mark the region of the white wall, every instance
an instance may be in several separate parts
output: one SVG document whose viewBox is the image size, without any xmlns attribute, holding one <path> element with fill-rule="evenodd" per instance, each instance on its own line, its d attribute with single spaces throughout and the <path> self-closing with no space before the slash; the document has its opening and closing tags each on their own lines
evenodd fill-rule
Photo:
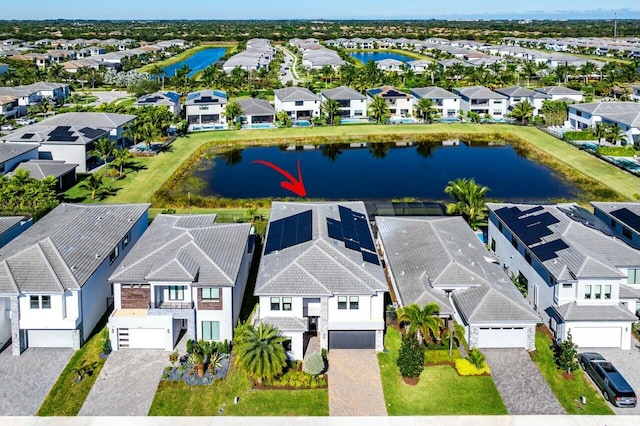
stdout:
<svg viewBox="0 0 640 426">
<path fill-rule="evenodd" d="M 328 329 L 350 330 L 376 329 L 384 327 L 384 294 L 379 292 L 376 296 L 362 295 L 351 295 L 359 297 L 359 306 L 357 310 L 349 309 L 349 295 L 347 295 L 347 309 L 338 309 L 338 296 L 333 296 L 328 298 Z"/>
<path fill-rule="evenodd" d="M 215 115 L 219 115 L 219 121 L 213 124 L 226 124 L 226 117 L 222 114 L 226 106 L 226 102 L 222 103 L 214 104 L 205 105 L 207 104 L 187 105 L 185 107 L 187 122 L 189 117 L 190 116 Z"/>
<path fill-rule="evenodd" d="M 27 294 L 23 293 L 19 295 L 18 299 L 20 307 L 20 314 L 19 325 L 20 329 L 76 329 L 80 323 L 80 319 L 78 313 L 78 291 L 68 291 L 64 293 L 41 293 L 37 294 L 33 293 Z M 46 295 L 50 296 L 51 305 L 51 309 L 30 309 L 30 295 Z"/>
<path fill-rule="evenodd" d="M 304 355 L 304 333 L 300 332 L 282 332 L 281 335 L 291 338 L 291 350 L 286 352 L 287 359 L 294 360 L 302 360 Z"/>
<path fill-rule="evenodd" d="M 312 111 L 312 116 L 315 117 L 320 115 L 320 100 L 308 101 L 303 101 L 302 105 L 296 106 L 294 101 L 282 102 L 276 95 L 275 100 L 275 110 L 278 112 L 285 111 L 289 114 L 291 118 L 296 119 L 298 111 Z"/>
<path fill-rule="evenodd" d="M 39 153 L 41 159 L 45 159 L 62 160 L 68 163 L 73 163 L 78 164 L 77 171 L 79 173 L 85 173 L 87 170 L 87 156 L 86 145 L 54 144 L 46 143 L 48 144 L 42 144 L 38 149 Z"/>
<path fill-rule="evenodd" d="M 250 269 L 257 246 L 254 241 L 253 247 L 253 251 L 249 254 L 249 243 L 247 242 L 239 273 L 236 281 L 236 285 L 231 289 L 229 291 L 231 297 L 227 300 L 232 300 L 232 310 L 229 314 L 234 328 L 237 323 L 239 318 Z M 223 298 L 223 308 L 225 303 Z"/>
</svg>

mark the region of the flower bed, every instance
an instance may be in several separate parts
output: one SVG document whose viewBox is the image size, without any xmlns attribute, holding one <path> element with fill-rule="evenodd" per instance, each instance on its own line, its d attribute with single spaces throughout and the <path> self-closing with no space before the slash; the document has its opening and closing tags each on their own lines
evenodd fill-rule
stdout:
<svg viewBox="0 0 640 426">
<path fill-rule="evenodd" d="M 196 369 L 190 369 L 188 365 L 188 359 L 186 356 L 181 359 L 179 365 L 174 367 L 166 367 L 162 376 L 162 380 L 175 381 L 184 381 L 189 385 L 210 385 L 216 380 L 221 380 L 225 378 L 229 369 L 229 355 L 223 354 L 220 361 L 220 367 L 211 372 L 212 368 L 207 368 L 203 376 L 202 377 L 198 376 Z"/>
<path fill-rule="evenodd" d="M 490 370 L 489 366 L 485 363 L 483 363 L 483 368 L 479 369 L 466 359 L 455 359 L 455 369 L 459 376 L 490 376 Z"/>
<path fill-rule="evenodd" d="M 325 374 L 314 376 L 299 370 L 300 369 L 290 369 L 280 376 L 271 380 L 265 380 L 262 384 L 254 383 L 253 388 L 256 389 L 272 389 L 293 390 L 314 389 L 327 388 L 328 386 L 327 375 Z"/>
</svg>

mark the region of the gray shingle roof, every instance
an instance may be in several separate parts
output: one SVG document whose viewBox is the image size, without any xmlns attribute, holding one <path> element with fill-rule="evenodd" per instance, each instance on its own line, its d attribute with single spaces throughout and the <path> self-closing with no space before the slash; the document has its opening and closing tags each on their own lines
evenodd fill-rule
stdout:
<svg viewBox="0 0 640 426">
<path fill-rule="evenodd" d="M 329 237 L 327 219 L 340 220 L 339 205 L 366 216 L 366 210 L 363 202 L 292 203 L 274 202 L 272 205 L 267 240 L 268 241 L 272 223 L 278 220 L 308 211 L 312 212 L 312 225 L 311 240 L 289 247 L 264 254 L 261 262 L 254 294 L 259 295 L 301 295 L 372 294 L 388 290 L 388 285 L 381 266 L 363 261 L 362 252 L 345 248 L 344 242 Z"/>
<path fill-rule="evenodd" d="M 14 171 L 20 169 L 28 171 L 30 176 L 35 179 L 41 180 L 49 176 L 52 176 L 58 178 L 76 169 L 79 164 L 69 163 L 59 160 L 30 160 L 21 163 L 16 167 Z"/>
<path fill-rule="evenodd" d="M 537 88 L 534 90 L 548 95 L 582 95 L 582 92 L 576 90 L 561 86 L 546 86 L 548 87 Z"/>
<path fill-rule="evenodd" d="M 501 268 L 461 217 L 415 217 L 409 218 L 377 217 L 378 234 L 397 287 L 399 302 L 405 306 L 413 303 L 424 304 L 434 301 L 440 305 L 442 313 L 450 314 L 454 311 L 443 289 L 453 290 L 452 297 L 459 313 L 467 323 L 507 323 L 538 322 L 539 318 L 522 297 Z"/>
<path fill-rule="evenodd" d="M 461 87 L 453 88 L 454 93 L 456 93 L 461 96 L 470 99 L 506 99 L 507 97 L 499 93 L 497 93 L 483 86 L 473 86 L 469 87 Z"/>
<path fill-rule="evenodd" d="M 614 305 L 579 305 L 574 302 L 559 306 L 553 306 L 547 309 L 554 310 L 563 321 L 591 321 L 595 322 L 610 321 L 636 321 L 637 317 L 620 304 Z"/>
<path fill-rule="evenodd" d="M 635 102 L 600 102 L 596 103 L 577 104 L 569 106 L 571 111 L 579 111 L 602 117 L 607 120 L 616 122 L 633 127 L 640 128 L 640 104 Z"/>
<path fill-rule="evenodd" d="M 60 291 L 82 287 L 131 228 L 148 210 L 149 204 L 90 205 L 70 204 L 61 204 L 5 246 L 0 251 L 0 270 L 4 271 L 0 276 L 0 294 L 16 294 L 19 292 Z"/>
<path fill-rule="evenodd" d="M 304 101 L 320 101 L 319 97 L 312 92 L 308 89 L 301 87 L 297 87 L 295 86 L 286 88 L 274 90 L 274 95 L 283 102 Z"/>
<path fill-rule="evenodd" d="M 220 224 L 214 223 L 216 215 L 169 215 L 161 214 L 156 217 L 148 229 L 123 260 L 117 270 L 109 277 L 109 281 L 120 283 L 146 283 L 150 281 L 168 281 L 193 282 L 195 286 L 212 287 L 235 286 L 251 229 L 251 224 Z"/>
<path fill-rule="evenodd" d="M 115 129 L 132 121 L 137 117 L 135 115 L 112 113 L 88 112 L 71 112 L 53 116 L 44 120 L 37 124 L 45 126 L 69 126 L 81 128 L 83 127 L 96 128 L 101 128 L 110 130 Z"/>
<path fill-rule="evenodd" d="M 511 87 L 495 89 L 495 92 L 502 94 L 509 97 L 523 97 L 536 98 L 540 97 L 545 98 L 550 98 L 549 96 L 543 93 L 519 86 L 511 86 Z"/>
<path fill-rule="evenodd" d="M 3 163 L 26 153 L 32 150 L 37 150 L 39 146 L 38 144 L 12 143 L 5 142 L 0 144 L 0 163 Z M 0 136 L 1 139 L 5 137 Z"/>
<path fill-rule="evenodd" d="M 24 216 L 0 216 L 0 235 L 7 231 L 8 230 L 15 225 L 26 219 Z"/>
<path fill-rule="evenodd" d="M 603 212 L 613 219 L 640 233 L 640 203 L 624 202 L 590 202 L 594 207 Z"/>
<path fill-rule="evenodd" d="M 264 323 L 270 324 L 275 327 L 280 331 L 299 332 L 304 332 L 308 331 L 308 322 L 303 319 L 295 317 L 266 317 L 259 320 L 259 322 Z"/>
<path fill-rule="evenodd" d="M 323 91 L 322 94 L 325 98 L 329 99 L 340 100 L 362 100 L 367 98 L 366 96 L 355 90 L 349 87 L 345 86 L 341 86 L 336 88 Z"/>
<path fill-rule="evenodd" d="M 622 299 L 633 299 L 640 300 L 640 287 L 636 286 L 632 286 L 623 284 L 620 284 L 619 289 L 619 298 Z"/>
<path fill-rule="evenodd" d="M 238 101 L 242 109 L 243 115 L 275 115 L 275 110 L 273 106 L 266 100 L 260 99 L 251 98 L 247 99 L 242 99 Z"/>
<path fill-rule="evenodd" d="M 432 87 L 415 88 L 411 89 L 411 93 L 418 99 L 424 98 L 433 99 L 447 99 L 449 98 L 454 99 L 458 99 L 461 97 L 440 87 L 430 86 Z"/>
</svg>

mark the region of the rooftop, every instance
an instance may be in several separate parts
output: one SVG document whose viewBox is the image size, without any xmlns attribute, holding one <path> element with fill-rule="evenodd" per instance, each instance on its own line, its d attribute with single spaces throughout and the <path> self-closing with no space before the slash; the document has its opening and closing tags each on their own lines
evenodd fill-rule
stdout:
<svg viewBox="0 0 640 426">
<path fill-rule="evenodd" d="M 603 212 L 612 218 L 622 223 L 636 232 L 640 234 L 640 203 L 624 202 L 590 202 L 597 209 Z"/>
<path fill-rule="evenodd" d="M 341 86 L 336 88 L 323 91 L 322 94 L 326 99 L 343 100 L 347 99 L 350 100 L 363 100 L 367 98 L 366 96 L 355 90 L 349 87 L 345 86 Z"/>
<path fill-rule="evenodd" d="M 276 98 L 283 102 L 304 101 L 320 101 L 319 97 L 308 89 L 302 87 L 298 87 L 294 86 L 281 89 L 275 89 L 274 94 Z"/>
</svg>

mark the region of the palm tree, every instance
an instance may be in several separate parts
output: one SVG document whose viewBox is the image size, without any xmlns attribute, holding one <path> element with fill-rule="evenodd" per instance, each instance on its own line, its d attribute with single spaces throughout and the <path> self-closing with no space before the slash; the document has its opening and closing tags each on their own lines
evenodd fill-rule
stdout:
<svg viewBox="0 0 640 426">
<path fill-rule="evenodd" d="M 342 154 L 344 149 L 348 147 L 348 144 L 334 143 L 329 143 L 322 146 L 322 155 L 327 158 L 332 162 L 335 162 L 340 155 Z"/>
<path fill-rule="evenodd" d="M 369 145 L 369 151 L 373 158 L 378 159 L 384 159 L 387 155 L 392 145 L 391 143 L 381 142 L 374 142 Z"/>
<path fill-rule="evenodd" d="M 161 80 L 162 82 L 162 90 L 164 90 L 164 85 L 166 73 L 165 69 L 160 66 L 156 64 L 151 68 L 150 73 L 151 75 L 155 76 L 157 80 Z"/>
<path fill-rule="evenodd" d="M 242 154 L 243 150 L 241 149 L 235 148 L 237 149 L 232 149 L 224 152 L 220 154 L 220 157 L 224 159 L 227 165 L 235 165 L 241 162 L 242 160 Z"/>
<path fill-rule="evenodd" d="M 415 112 L 417 116 L 423 120 L 428 123 L 432 123 L 434 116 L 437 111 L 434 107 L 433 100 L 426 98 L 421 98 L 418 102 L 415 107 Z"/>
<path fill-rule="evenodd" d="M 522 125 L 527 125 L 528 119 L 532 116 L 535 109 L 529 102 L 527 99 L 518 103 L 509 114 L 509 116 L 520 120 Z"/>
<path fill-rule="evenodd" d="M 122 148 L 114 151 L 114 160 L 113 162 L 119 166 L 119 177 L 123 177 L 124 173 L 123 172 L 124 166 L 129 163 L 130 163 L 133 157 L 130 151 L 126 148 Z"/>
<path fill-rule="evenodd" d="M 607 140 L 606 139 L 606 138 L 609 133 L 609 127 L 606 123 L 598 122 L 594 128 L 592 128 L 592 134 L 598 138 L 598 145 L 600 146 L 603 139 Z"/>
<path fill-rule="evenodd" d="M 102 195 L 106 190 L 104 183 L 104 177 L 95 173 L 89 175 L 86 179 L 84 179 L 80 185 L 80 187 L 89 191 L 90 191 L 91 200 L 95 200 L 97 196 Z"/>
<path fill-rule="evenodd" d="M 322 113 L 326 115 L 329 122 L 329 124 L 333 126 L 335 121 L 335 117 L 339 115 L 340 106 L 337 100 L 333 99 L 328 99 L 321 104 L 321 109 Z"/>
<path fill-rule="evenodd" d="M 94 143 L 94 147 L 88 154 L 102 159 L 104 165 L 106 165 L 109 157 L 112 156 L 115 150 L 115 143 L 106 137 L 103 137 Z"/>
<path fill-rule="evenodd" d="M 385 100 L 377 94 L 373 100 L 369 107 L 369 115 L 375 119 L 377 123 L 381 124 L 386 122 L 390 115 L 390 111 L 388 106 Z"/>
<path fill-rule="evenodd" d="M 278 329 L 269 324 L 261 323 L 257 327 L 249 326 L 239 337 L 237 336 L 235 344 L 235 350 L 239 367 L 249 376 L 261 384 L 264 379 L 271 379 L 281 373 L 286 365 L 286 356 L 283 343 L 288 339 L 281 335 Z"/>
<path fill-rule="evenodd" d="M 490 188 L 478 185 L 474 179 L 460 178 L 449 182 L 444 191 L 448 195 L 452 197 L 455 201 L 447 206 L 447 213 L 452 214 L 460 214 L 474 230 L 477 230 L 486 216 L 485 197 Z"/>
<path fill-rule="evenodd" d="M 596 65 L 593 63 L 589 61 L 588 61 L 582 66 L 581 66 L 579 70 L 581 74 L 584 78 L 584 84 L 588 84 L 588 77 L 596 73 L 597 69 Z"/>
<path fill-rule="evenodd" d="M 627 141 L 627 135 L 624 130 L 616 126 L 612 126 L 610 129 L 609 133 L 609 137 L 613 145 L 617 145 L 617 142 L 621 142 L 622 146 L 626 145 Z"/>
<path fill-rule="evenodd" d="M 421 343 L 425 340 L 432 341 L 434 337 L 439 338 L 441 329 L 443 326 L 443 321 L 438 315 L 440 311 L 440 307 L 437 303 L 431 302 L 421 308 L 415 303 L 405 307 L 398 309 L 398 321 L 408 323 L 407 331 L 407 335 L 415 335 Z"/>
</svg>

